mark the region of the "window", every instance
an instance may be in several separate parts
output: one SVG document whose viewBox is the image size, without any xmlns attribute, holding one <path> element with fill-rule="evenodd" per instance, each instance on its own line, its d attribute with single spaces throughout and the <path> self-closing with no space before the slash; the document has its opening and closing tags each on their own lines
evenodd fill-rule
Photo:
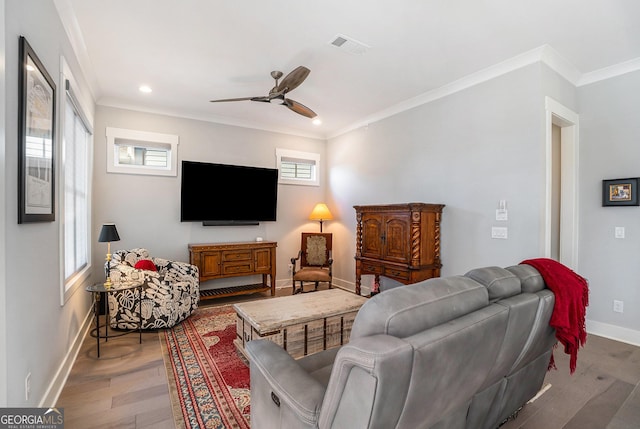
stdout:
<svg viewBox="0 0 640 429">
<path fill-rule="evenodd" d="M 304 160 L 286 159 L 281 159 L 281 177 L 285 179 L 311 180 L 313 177 L 315 167 L 315 163 Z"/>
<path fill-rule="evenodd" d="M 282 149 L 276 149 L 277 164 L 279 172 L 279 183 L 284 184 L 291 184 L 315 186 L 319 186 L 320 155 L 315 153 L 302 152 Z"/>
<path fill-rule="evenodd" d="M 63 221 L 61 225 L 63 240 L 63 276 L 62 305 L 71 294 L 89 277 L 91 252 L 89 242 L 91 236 L 90 227 L 90 195 L 91 175 L 90 168 L 92 140 L 89 123 L 86 119 L 72 90 L 70 83 L 66 79 L 65 86 L 67 91 L 63 115 L 62 146 L 62 199 Z"/>
<path fill-rule="evenodd" d="M 125 164 L 130 165 L 138 165 L 161 168 L 167 168 L 169 157 L 169 150 L 166 149 L 138 147 L 134 145 L 117 145 L 118 155 L 117 164 L 121 165 Z"/>
<path fill-rule="evenodd" d="M 107 172 L 114 173 L 140 174 L 177 176 L 177 154 L 178 136 L 151 132 L 147 132 L 107 127 L 106 131 L 107 139 Z"/>
</svg>

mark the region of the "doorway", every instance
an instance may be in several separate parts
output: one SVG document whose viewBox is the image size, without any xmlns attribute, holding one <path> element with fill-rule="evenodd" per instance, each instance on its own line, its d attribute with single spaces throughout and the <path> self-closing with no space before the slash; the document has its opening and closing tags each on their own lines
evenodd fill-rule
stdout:
<svg viewBox="0 0 640 429">
<path fill-rule="evenodd" d="M 557 260 L 575 270 L 577 266 L 578 240 L 578 115 L 550 97 L 545 97 L 546 121 L 546 176 L 545 225 L 543 229 L 544 239 L 543 256 Z"/>
</svg>

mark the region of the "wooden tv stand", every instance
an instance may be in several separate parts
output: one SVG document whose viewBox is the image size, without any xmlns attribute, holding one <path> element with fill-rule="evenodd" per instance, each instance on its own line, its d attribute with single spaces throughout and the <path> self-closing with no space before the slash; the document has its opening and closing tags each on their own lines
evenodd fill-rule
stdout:
<svg viewBox="0 0 640 429">
<path fill-rule="evenodd" d="M 211 299 L 237 295 L 248 294 L 270 290 L 271 296 L 275 296 L 276 262 L 276 252 L 277 242 L 263 241 L 257 242 L 217 243 L 189 244 L 190 262 L 198 267 L 200 282 L 224 278 L 262 274 L 262 283 L 214 289 L 200 290 L 200 299 Z M 267 285 L 267 276 L 271 278 Z"/>
</svg>

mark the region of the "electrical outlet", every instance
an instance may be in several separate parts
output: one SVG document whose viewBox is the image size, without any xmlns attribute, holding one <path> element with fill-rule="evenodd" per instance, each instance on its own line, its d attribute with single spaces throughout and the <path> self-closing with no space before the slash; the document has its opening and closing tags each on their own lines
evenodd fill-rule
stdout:
<svg viewBox="0 0 640 429">
<path fill-rule="evenodd" d="M 491 237 L 495 239 L 507 239 L 508 237 L 508 231 L 507 227 L 492 227 L 491 233 Z"/>
<path fill-rule="evenodd" d="M 613 310 L 614 312 L 623 313 L 623 301 L 615 300 L 613 302 Z"/>
<path fill-rule="evenodd" d="M 293 271 L 293 266 L 294 268 L 293 264 L 289 264 L 288 267 L 288 271 L 290 275 Z"/>
<path fill-rule="evenodd" d="M 29 371 L 25 378 L 25 400 L 29 401 L 31 394 L 31 374 Z"/>
</svg>

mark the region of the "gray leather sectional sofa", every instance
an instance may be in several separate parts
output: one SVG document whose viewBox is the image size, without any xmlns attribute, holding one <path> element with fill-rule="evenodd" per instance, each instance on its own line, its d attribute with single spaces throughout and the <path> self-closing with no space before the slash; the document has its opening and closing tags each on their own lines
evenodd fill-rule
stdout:
<svg viewBox="0 0 640 429">
<path fill-rule="evenodd" d="M 538 271 L 527 264 L 507 268 L 491 267 L 475 269 L 462 276 L 430 279 L 419 283 L 385 291 L 366 302 L 355 319 L 349 344 L 295 360 L 276 344 L 266 340 L 247 342 L 251 373 L 251 428 L 381 428 L 439 428 L 493 429 L 524 405 L 542 386 L 556 339 L 549 322 L 554 304 L 554 294 L 548 289 Z"/>
</svg>

